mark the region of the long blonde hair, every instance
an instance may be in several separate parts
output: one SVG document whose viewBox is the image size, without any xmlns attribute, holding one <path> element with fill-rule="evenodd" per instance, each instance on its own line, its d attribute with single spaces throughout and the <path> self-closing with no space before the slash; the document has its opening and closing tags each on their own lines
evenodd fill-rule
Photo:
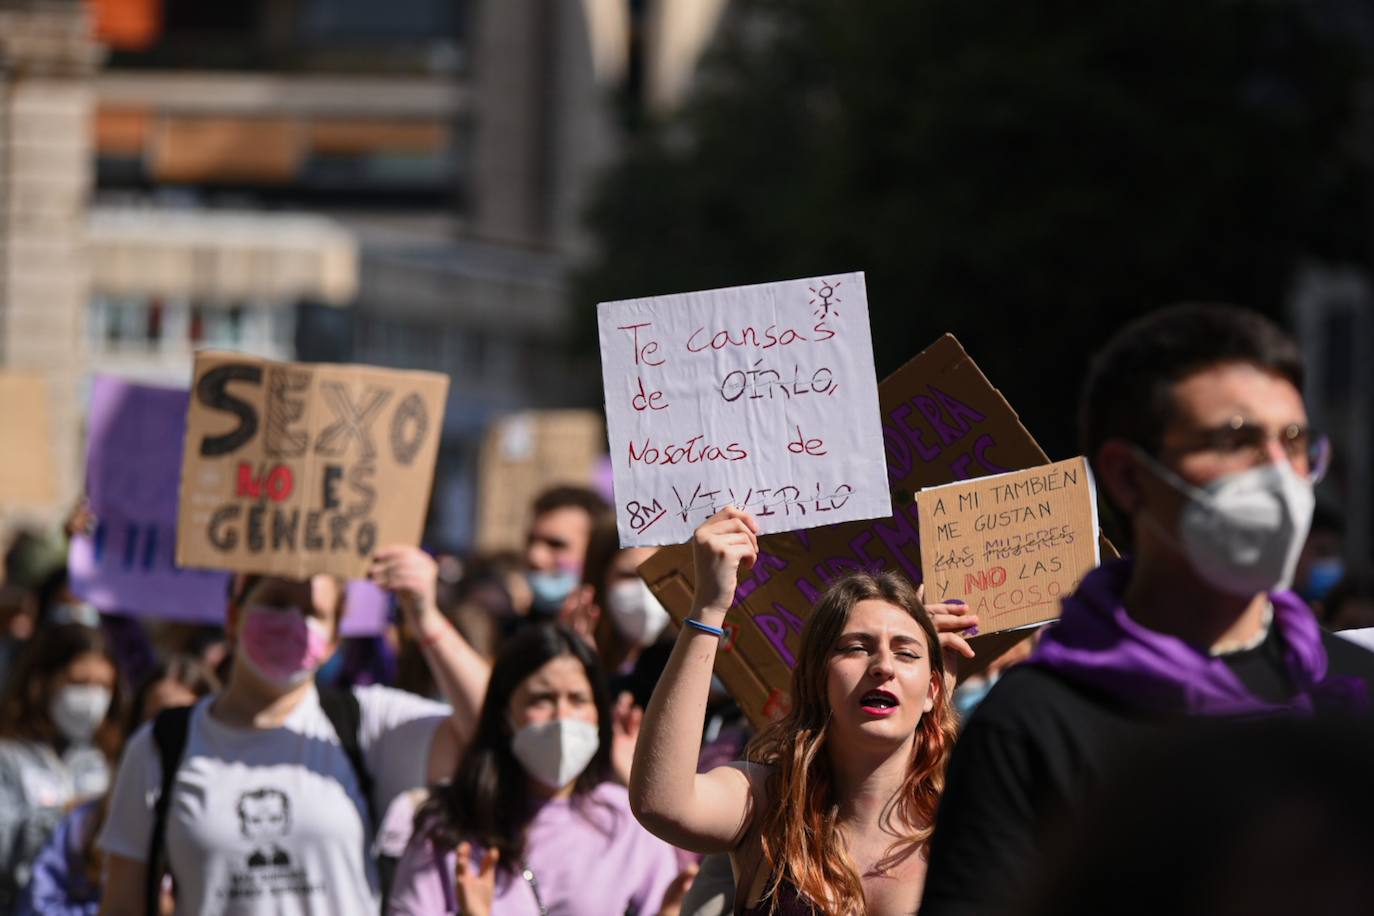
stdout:
<svg viewBox="0 0 1374 916">
<path fill-rule="evenodd" d="M 828 658 L 857 602 L 877 598 L 907 611 L 925 633 L 931 666 L 933 709 L 920 718 L 908 775 L 883 817 L 898 824 L 917 825 L 897 840 L 879 865 L 894 864 L 919 849 L 931 836 L 948 757 L 958 730 L 945 688 L 943 660 L 936 630 L 910 583 L 897 573 L 852 573 L 832 583 L 815 607 L 802 632 L 799 656 L 792 675 L 792 709 L 755 738 L 747 750 L 747 760 L 772 767 L 766 781 L 769 803 L 758 826 L 763 863 L 772 877 L 767 892 L 776 907 L 779 884 L 787 878 L 801 894 L 831 913 L 854 914 L 866 911 L 860 875 L 838 831 L 838 809 L 830 760 L 824 751 L 831 710 L 827 696 Z"/>
</svg>

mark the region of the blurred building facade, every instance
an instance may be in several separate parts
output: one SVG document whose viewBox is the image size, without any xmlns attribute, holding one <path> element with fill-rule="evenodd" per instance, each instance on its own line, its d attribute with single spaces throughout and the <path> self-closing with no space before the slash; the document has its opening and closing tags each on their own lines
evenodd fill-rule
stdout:
<svg viewBox="0 0 1374 916">
<path fill-rule="evenodd" d="M 90 122 L 94 108 L 93 78 L 103 57 L 84 7 L 74 3 L 21 3 L 0 1 L 0 369 L 37 372 L 45 383 L 49 410 L 49 442 L 31 444 L 53 464 L 55 488 L 44 499 L 0 506 L 0 524 L 13 515 L 51 523 L 74 497 L 81 477 L 80 430 L 84 404 L 82 384 L 86 367 L 82 342 L 90 288 L 84 222 L 93 178 Z"/>
<path fill-rule="evenodd" d="M 171 385 L 186 385 L 196 346 L 223 346 L 274 358 L 351 361 L 446 372 L 453 378 L 432 516 L 432 539 L 452 547 L 471 543 L 480 437 L 495 419 L 514 410 L 595 404 L 599 398 L 597 367 L 570 354 L 569 270 L 592 246 L 579 221 L 595 176 L 615 158 L 635 120 L 669 114 L 689 92 L 698 61 L 730 7 L 726 0 L 293 0 L 236 4 L 183 0 L 0 0 L 0 369 L 40 372 L 47 383 L 56 498 L 27 506 L 0 505 L 0 531 L 8 514 L 53 522 L 80 491 L 85 391 L 92 373 L 105 372 Z M 1374 298 L 1362 267 L 1314 267 L 1297 279 L 1290 316 L 1314 369 L 1309 392 L 1314 423 L 1333 433 L 1338 461 L 1321 497 L 1347 519 L 1348 557 L 1374 556 L 1374 485 L 1368 472 L 1341 459 L 1374 451 Z"/>
<path fill-rule="evenodd" d="M 0 180 L 4 283 L 0 297 L 0 367 L 42 366 L 53 386 L 55 454 L 65 486 L 44 517 L 53 518 L 76 496 L 81 475 L 81 422 L 88 378 L 100 371 L 169 385 L 186 385 L 195 347 L 221 346 L 273 358 L 358 362 L 447 372 L 453 378 L 431 520 L 431 539 L 451 547 L 471 543 L 478 448 L 484 428 L 510 410 L 595 404 L 601 386 L 595 365 L 571 355 L 567 276 L 591 244 L 579 222 L 594 177 L 617 156 L 631 111 L 662 112 L 678 102 L 725 6 L 724 0 L 390 0 L 280 0 L 249 5 L 184 0 L 0 0 L 0 59 L 7 90 L 0 125 L 8 168 Z"/>
</svg>

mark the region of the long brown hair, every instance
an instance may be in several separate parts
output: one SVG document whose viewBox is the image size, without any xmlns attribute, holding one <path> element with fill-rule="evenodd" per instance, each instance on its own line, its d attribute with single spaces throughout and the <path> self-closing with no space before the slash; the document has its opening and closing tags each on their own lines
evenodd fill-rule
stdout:
<svg viewBox="0 0 1374 916">
<path fill-rule="evenodd" d="M 101 630 L 76 623 L 43 626 L 25 646 L 0 699 L 0 738 L 54 744 L 62 739 L 51 719 L 49 708 L 53 680 L 70 665 L 86 654 L 100 654 L 118 672 L 116 661 Z M 118 753 L 118 714 L 121 698 L 119 680 L 116 675 L 109 711 L 104 721 L 92 737 L 91 742 L 109 757 Z"/>
<path fill-rule="evenodd" d="M 528 776 L 512 750 L 514 732 L 510 720 L 510 703 L 520 684 L 554 659 L 570 655 L 579 662 L 590 685 L 598 716 L 599 746 L 591 761 L 575 781 L 571 802 L 574 810 L 589 816 L 596 805 L 592 792 L 613 777 L 611 754 L 613 739 L 610 701 L 604 675 L 595 654 L 581 637 L 560 625 L 544 623 L 529 626 L 507 642 L 494 664 L 473 739 L 464 751 L 451 782 L 435 789 L 413 823 L 416 834 L 428 834 L 438 848 L 453 849 L 461 840 L 472 840 L 500 852 L 499 870 L 517 872 L 526 855 L 527 828 L 540 808 Z M 604 827 L 607 833 L 615 830 L 616 824 L 608 819 Z M 614 809 L 604 808 L 608 818 L 615 818 Z"/>
<path fill-rule="evenodd" d="M 886 820 L 904 830 L 880 864 L 894 864 L 915 852 L 929 839 L 944 781 L 944 770 L 958 729 L 944 683 L 944 665 L 936 630 L 910 583 L 897 573 L 852 573 L 832 583 L 815 607 L 802 632 L 798 660 L 792 674 L 792 709 L 757 736 L 748 748 L 747 759 L 771 767 L 766 783 L 769 802 L 758 826 L 762 859 L 772 878 L 767 892 L 776 906 L 778 886 L 786 877 L 803 895 L 830 913 L 855 914 L 866 911 L 861 877 L 838 831 L 838 808 L 831 765 L 825 749 L 831 710 L 827 695 L 828 662 L 832 650 L 857 602 L 869 599 L 883 600 L 904 610 L 919 624 L 926 638 L 932 676 L 933 709 L 920 718 L 907 777 L 883 815 Z"/>
</svg>

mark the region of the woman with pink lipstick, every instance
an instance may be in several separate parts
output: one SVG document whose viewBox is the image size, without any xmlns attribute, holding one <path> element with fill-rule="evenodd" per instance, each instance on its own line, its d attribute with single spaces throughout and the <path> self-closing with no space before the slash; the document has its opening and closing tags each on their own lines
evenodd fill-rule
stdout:
<svg viewBox="0 0 1374 916">
<path fill-rule="evenodd" d="M 253 576 L 236 580 L 226 623 L 235 654 L 226 688 L 180 715 L 165 713 L 133 736 L 122 761 L 99 846 L 106 856 L 102 913 L 130 916 L 156 912 L 164 868 L 175 884 L 176 913 L 376 915 L 383 885 L 370 851 L 375 816 L 399 793 L 450 774 L 475 721 L 486 689 L 488 667 L 436 608 L 434 561 L 416 548 L 382 550 L 374 559 L 370 577 L 395 595 L 452 707 L 378 686 L 339 691 L 316 687 L 315 674 L 338 646 L 345 583 L 324 575 L 301 581 Z"/>
<path fill-rule="evenodd" d="M 943 783 L 943 769 L 956 733 L 942 649 L 972 657 L 972 650 L 958 633 L 978 622 L 962 605 L 922 606 L 917 593 L 903 577 L 887 572 L 853 574 L 833 583 L 819 600 L 804 630 L 792 681 L 792 711 L 758 736 L 743 761 L 698 774 L 694 771 L 718 639 L 741 572 L 748 572 L 757 557 L 757 524 L 749 513 L 732 507 L 722 510 L 696 530 L 693 543 L 696 578 L 694 604 L 642 723 L 630 785 L 631 806 L 645 827 L 674 845 L 704 853 L 729 852 L 736 881 L 735 914 L 913 914 L 919 906 L 925 871 L 925 850 Z"/>
</svg>

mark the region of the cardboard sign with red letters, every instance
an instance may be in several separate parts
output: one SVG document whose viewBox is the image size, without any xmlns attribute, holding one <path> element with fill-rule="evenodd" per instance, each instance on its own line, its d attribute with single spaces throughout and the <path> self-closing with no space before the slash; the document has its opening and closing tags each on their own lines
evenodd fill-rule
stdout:
<svg viewBox="0 0 1374 916">
<path fill-rule="evenodd" d="M 1042 623 L 1058 616 L 1061 598 L 1072 593 L 1085 574 L 1100 564 L 1096 492 L 1087 459 L 1080 457 L 1020 471 L 924 489 L 916 496 L 922 541 L 922 568 L 926 575 L 927 600 L 945 602 L 957 598 L 978 614 L 980 632 L 990 634 Z"/>
<path fill-rule="evenodd" d="M 303 578 L 316 572 L 363 579 L 373 552 L 390 544 L 417 546 L 422 535 L 442 427 L 448 377 L 440 374 L 344 365 L 279 363 L 231 352 L 201 351 L 196 356 L 182 468 L 176 550 L 177 565 Z"/>
</svg>

